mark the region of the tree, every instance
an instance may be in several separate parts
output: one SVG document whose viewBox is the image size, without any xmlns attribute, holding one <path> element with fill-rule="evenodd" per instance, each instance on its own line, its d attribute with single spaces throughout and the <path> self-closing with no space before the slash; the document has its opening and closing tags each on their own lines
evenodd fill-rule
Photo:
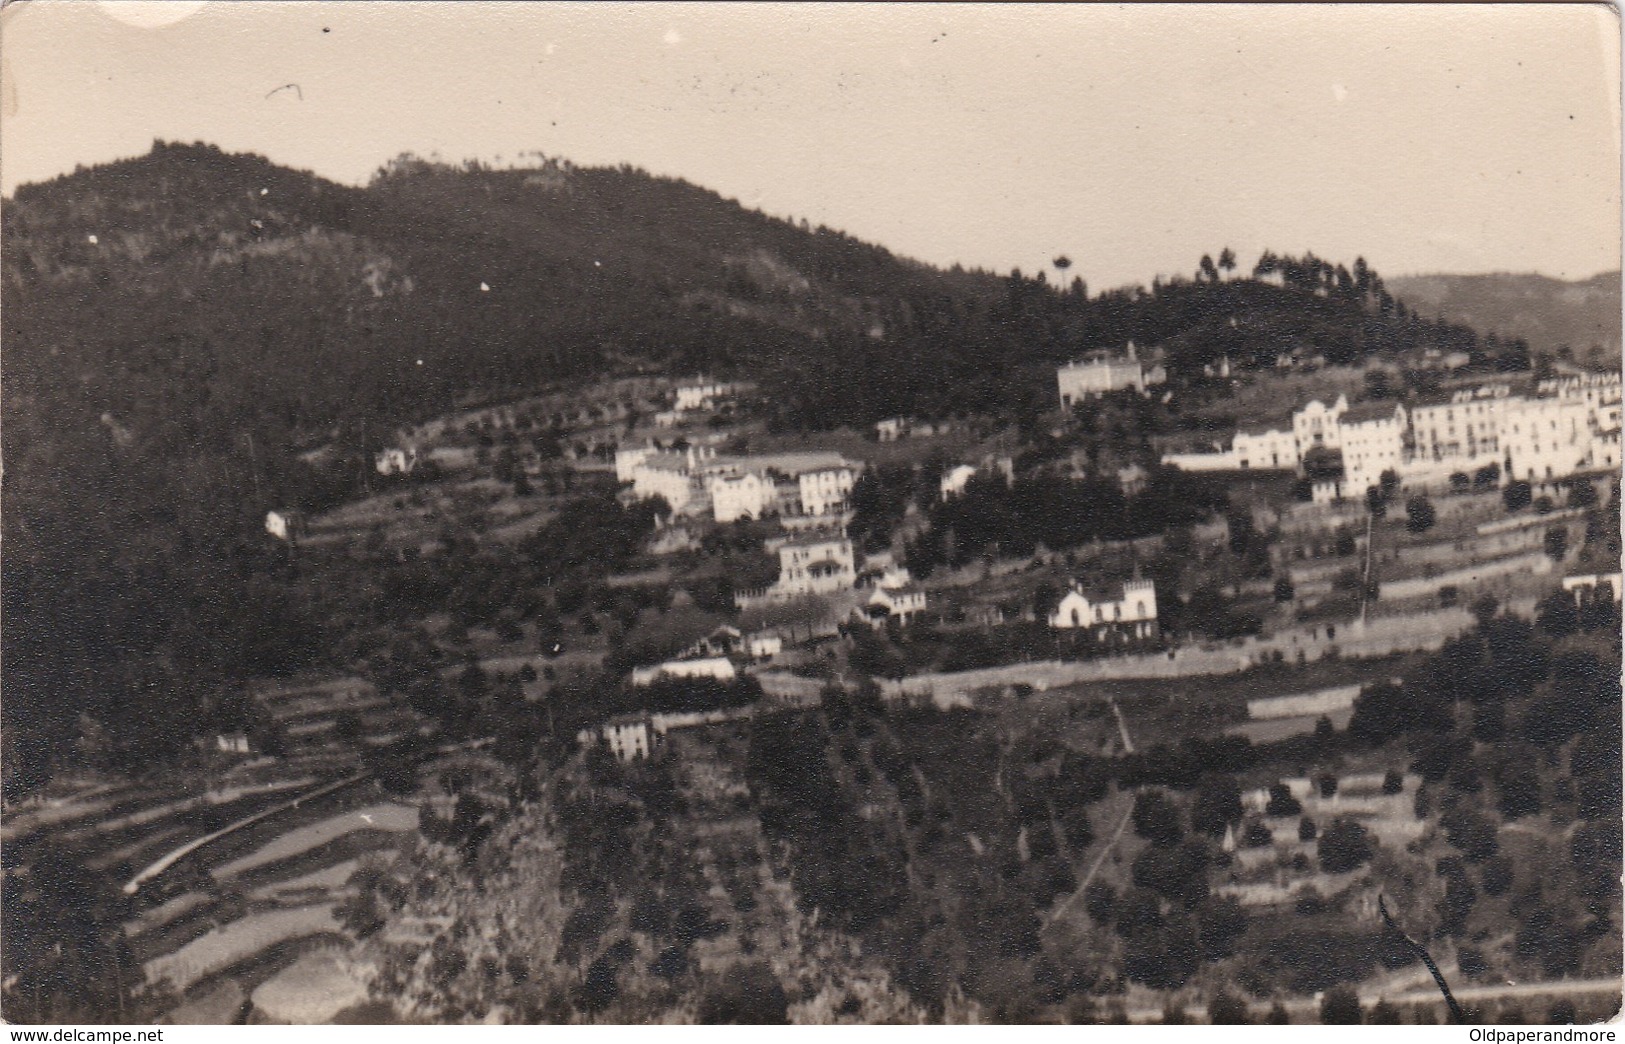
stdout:
<svg viewBox="0 0 1625 1044">
<path fill-rule="evenodd" d="M 1226 828 L 1242 819 L 1241 787 L 1234 776 L 1226 774 L 1208 774 L 1199 781 L 1190 813 L 1190 827 L 1193 832 L 1216 838 L 1224 836 Z"/>
<path fill-rule="evenodd" d="M 1217 265 L 1218 269 L 1227 275 L 1235 270 L 1237 266 L 1237 259 L 1233 250 L 1227 246 L 1222 249 Z"/>
<path fill-rule="evenodd" d="M 1132 869 L 1134 885 L 1148 889 L 1190 909 L 1208 896 L 1208 859 L 1204 843 L 1193 839 L 1179 845 L 1150 845 L 1135 859 Z"/>
<path fill-rule="evenodd" d="M 1128 978 L 1154 989 L 1169 990 L 1181 988 L 1194 972 L 1198 963 L 1197 943 L 1193 924 L 1189 916 L 1177 910 L 1162 924 L 1126 937 L 1124 951 L 1124 970 Z"/>
<path fill-rule="evenodd" d="M 1295 589 L 1291 578 L 1285 574 L 1275 580 L 1273 592 L 1275 602 L 1280 603 L 1287 603 L 1293 601 L 1295 594 Z"/>
<path fill-rule="evenodd" d="M 1289 1014 L 1280 1001 L 1276 1001 L 1272 1005 L 1265 1019 L 1266 1025 L 1289 1025 L 1291 1021 Z"/>
<path fill-rule="evenodd" d="M 702 993 L 697 1021 L 703 1025 L 731 1024 L 748 1025 L 787 1025 L 788 997 L 769 965 L 762 961 L 754 961 L 734 970 L 726 978 L 710 982 Z"/>
<path fill-rule="evenodd" d="M 1544 535 L 1544 553 L 1555 562 L 1559 562 L 1565 557 L 1568 546 L 1568 536 L 1566 527 L 1560 525 L 1549 528 Z"/>
<path fill-rule="evenodd" d="M 1272 817 L 1287 817 L 1299 815 L 1302 811 L 1302 805 L 1291 793 L 1290 789 L 1286 783 L 1278 781 L 1269 786 L 1269 797 L 1265 810 L 1266 815 Z"/>
<path fill-rule="evenodd" d="M 1562 638 L 1574 634 L 1579 628 L 1580 614 L 1570 593 L 1565 591 L 1557 591 L 1541 601 L 1537 607 L 1536 624 L 1542 632 L 1554 638 Z"/>
<path fill-rule="evenodd" d="M 1506 894 L 1510 889 L 1514 880 L 1514 868 L 1510 859 L 1504 855 L 1497 855 L 1483 862 L 1480 868 L 1480 883 L 1485 894 L 1496 897 Z"/>
<path fill-rule="evenodd" d="M 1411 532 L 1417 534 L 1425 532 L 1435 524 L 1435 509 L 1427 497 L 1418 495 L 1408 499 L 1406 507 L 1407 513 L 1407 529 Z"/>
<path fill-rule="evenodd" d="M 1298 834 L 1300 841 L 1306 842 L 1315 841 L 1317 834 L 1317 827 L 1314 821 L 1307 817 L 1300 819 Z"/>
<path fill-rule="evenodd" d="M 1321 1023 L 1325 1025 L 1359 1025 L 1363 1023 L 1363 1014 L 1359 999 L 1351 987 L 1340 985 L 1326 991 L 1322 999 L 1319 1015 Z"/>
<path fill-rule="evenodd" d="M 1385 518 L 1388 499 L 1387 495 L 1380 486 L 1372 486 L 1367 488 L 1365 497 L 1369 513 L 1375 518 L 1380 519 Z"/>
<path fill-rule="evenodd" d="M 1533 506 L 1536 513 L 1540 515 L 1545 515 L 1550 514 L 1555 507 L 1555 503 L 1550 496 L 1543 495 L 1533 500 Z"/>
<path fill-rule="evenodd" d="M 1096 880 L 1089 885 L 1085 892 L 1084 901 L 1086 910 L 1093 922 L 1102 927 L 1108 926 L 1112 923 L 1118 900 L 1117 894 L 1110 884 L 1104 881 Z"/>
<path fill-rule="evenodd" d="M 1246 1025 L 1250 1023 L 1248 1003 L 1222 988 L 1210 999 L 1207 1011 L 1209 1022 L 1213 1025 Z"/>
<path fill-rule="evenodd" d="M 1070 258 L 1063 254 L 1058 256 L 1053 259 L 1052 264 L 1057 272 L 1057 280 L 1056 285 L 1058 289 L 1064 285 L 1064 277 L 1067 270 L 1072 266 L 1072 262 Z"/>
<path fill-rule="evenodd" d="M 1400 1011 L 1397 1007 L 1384 999 L 1379 1001 L 1371 1010 L 1368 1020 L 1368 1024 L 1375 1025 L 1401 1025 Z"/>
<path fill-rule="evenodd" d="M 1178 809 L 1164 791 L 1154 789 L 1140 791 L 1136 797 L 1132 817 L 1136 833 L 1156 845 L 1177 845 L 1185 834 Z"/>
<path fill-rule="evenodd" d="M 1338 819 L 1325 829 L 1318 841 L 1317 851 L 1321 868 L 1328 873 L 1339 873 L 1353 870 L 1370 859 L 1372 850 L 1368 834 L 1364 826 L 1350 819 Z"/>
<path fill-rule="evenodd" d="M 1530 484 L 1525 481 L 1515 481 L 1508 484 L 1503 491 L 1503 501 L 1505 508 L 1509 513 L 1518 511 L 1530 505 L 1532 497 L 1532 490 Z"/>
</svg>

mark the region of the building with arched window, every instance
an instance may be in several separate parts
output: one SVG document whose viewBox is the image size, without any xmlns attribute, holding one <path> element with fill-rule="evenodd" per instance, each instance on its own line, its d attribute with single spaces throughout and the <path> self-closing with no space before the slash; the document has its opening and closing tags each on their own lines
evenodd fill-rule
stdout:
<svg viewBox="0 0 1625 1044">
<path fill-rule="evenodd" d="M 1098 641 L 1152 639 L 1158 637 L 1158 614 L 1155 589 L 1152 581 L 1135 579 L 1124 582 L 1116 592 L 1093 592 L 1076 583 L 1060 600 L 1050 618 L 1050 625 L 1057 629 L 1086 629 L 1092 632 Z"/>
</svg>

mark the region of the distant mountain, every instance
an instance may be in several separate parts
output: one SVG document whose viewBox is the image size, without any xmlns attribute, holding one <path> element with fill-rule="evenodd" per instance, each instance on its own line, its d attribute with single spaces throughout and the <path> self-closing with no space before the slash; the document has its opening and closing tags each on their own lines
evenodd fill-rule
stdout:
<svg viewBox="0 0 1625 1044">
<path fill-rule="evenodd" d="M 1525 339 L 1534 352 L 1555 355 L 1567 345 L 1575 362 L 1618 367 L 1621 353 L 1621 272 L 1614 271 L 1575 281 L 1563 281 L 1536 274 L 1430 275 L 1400 277 L 1389 280 L 1392 290 L 1427 316 L 1438 316 L 1482 330 Z"/>
</svg>

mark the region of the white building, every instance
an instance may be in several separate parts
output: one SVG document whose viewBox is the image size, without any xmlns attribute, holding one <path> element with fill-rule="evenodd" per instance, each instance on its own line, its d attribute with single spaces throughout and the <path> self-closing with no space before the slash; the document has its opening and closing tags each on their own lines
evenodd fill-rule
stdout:
<svg viewBox="0 0 1625 1044">
<path fill-rule="evenodd" d="M 1622 589 L 1622 575 L 1619 571 L 1609 574 L 1577 575 L 1566 577 L 1562 580 L 1562 589 L 1572 595 L 1577 605 L 1583 606 L 1599 599 L 1605 599 L 1610 603 L 1619 600 Z"/>
<path fill-rule="evenodd" d="M 780 559 L 780 575 L 771 592 L 777 597 L 788 598 L 812 594 L 826 594 L 851 589 L 855 581 L 855 568 L 851 542 L 844 537 L 815 534 L 805 534 L 770 542 Z"/>
<path fill-rule="evenodd" d="M 830 515 L 845 510 L 856 479 L 856 470 L 844 462 L 836 465 L 812 467 L 797 474 L 802 512 L 809 515 Z"/>
<path fill-rule="evenodd" d="M 1115 357 L 1104 354 L 1096 354 L 1060 367 L 1057 372 L 1058 391 L 1063 406 L 1070 407 L 1089 398 L 1101 396 L 1112 392 L 1131 389 L 1144 394 L 1149 387 L 1166 381 L 1166 372 L 1161 365 L 1146 366 L 1137 357 L 1135 346 L 1130 342 L 1123 357 Z"/>
<path fill-rule="evenodd" d="M 600 743 L 607 747 L 619 761 L 630 761 L 648 757 L 652 751 L 654 735 L 651 729 L 650 716 L 645 714 L 619 716 L 608 720 L 595 729 L 584 729 L 577 733 L 578 743 L 585 749 Z"/>
<path fill-rule="evenodd" d="M 283 509 L 269 511 L 266 516 L 264 525 L 267 532 L 275 538 L 286 541 L 296 540 L 303 530 L 303 517 L 297 512 Z"/>
<path fill-rule="evenodd" d="M 1314 399 L 1293 414 L 1293 431 L 1300 460 L 1314 448 L 1337 448 L 1341 445 L 1339 419 L 1349 408 L 1348 397 L 1341 395 L 1331 406 Z"/>
<path fill-rule="evenodd" d="M 1582 399 L 1536 398 L 1509 400 L 1506 406 L 1500 442 L 1505 461 L 1505 473 L 1508 479 L 1540 483 L 1560 479 L 1586 467 L 1592 455 L 1593 437 L 1587 404 Z"/>
<path fill-rule="evenodd" d="M 1603 373 L 1590 372 L 1572 373 L 1541 381 L 1537 388 L 1537 394 L 1546 397 L 1575 400 L 1585 403 L 1590 427 L 1597 432 L 1618 431 L 1621 425 L 1621 397 L 1622 375 L 1617 370 Z"/>
<path fill-rule="evenodd" d="M 721 524 L 741 519 L 761 519 L 778 500 L 773 479 L 751 472 L 736 475 L 713 475 L 707 480 L 715 520 Z"/>
<path fill-rule="evenodd" d="M 905 625 L 926 608 L 927 598 L 925 590 L 914 583 L 907 569 L 894 568 L 887 571 L 876 586 L 862 611 L 877 628 L 893 617 Z"/>
<path fill-rule="evenodd" d="M 1410 459 L 1414 462 L 1471 462 L 1480 458 L 1497 456 L 1503 415 L 1512 391 L 1508 385 L 1501 383 L 1454 391 L 1445 396 L 1422 401 L 1410 409 Z"/>
<path fill-rule="evenodd" d="M 1114 598 L 1110 593 L 1090 592 L 1077 583 L 1063 596 L 1049 620 L 1051 627 L 1059 629 L 1090 629 L 1101 642 L 1113 637 L 1124 639 L 1148 639 L 1156 637 L 1158 633 L 1156 593 L 1152 581 L 1135 579 L 1124 582 Z"/>
<path fill-rule="evenodd" d="M 652 446 L 617 449 L 614 460 L 616 477 L 618 482 L 630 482 L 634 480 L 636 467 L 652 454 L 658 451 Z"/>
<path fill-rule="evenodd" d="M 1346 488 L 1357 493 L 1379 484 L 1384 473 L 1392 470 L 1397 478 L 1404 457 L 1404 444 L 1406 427 L 1406 412 L 1403 406 L 1392 402 L 1371 402 L 1351 407 L 1340 415 L 1337 426 L 1341 443 Z"/>
<path fill-rule="evenodd" d="M 745 638 L 746 652 L 753 660 L 767 660 L 779 654 L 783 648 L 783 638 L 777 634 L 763 631 L 753 633 Z"/>
<path fill-rule="evenodd" d="M 893 417 L 878 422 L 875 426 L 878 441 L 883 442 L 897 441 L 908 434 L 910 426 L 909 419 L 901 417 Z"/>
<path fill-rule="evenodd" d="M 1231 453 L 1239 469 L 1297 470 L 1301 463 L 1297 439 L 1290 423 L 1241 425 L 1233 438 Z"/>
<path fill-rule="evenodd" d="M 736 390 L 735 386 L 729 383 L 701 380 L 696 383 L 677 387 L 675 394 L 675 409 L 680 412 L 713 408 L 717 401 L 732 396 Z"/>
<path fill-rule="evenodd" d="M 940 492 L 942 500 L 947 500 L 963 493 L 969 480 L 977 473 L 977 469 L 969 465 L 961 464 L 951 469 L 942 476 L 940 483 Z"/>
<path fill-rule="evenodd" d="M 724 682 L 733 682 L 737 676 L 734 666 L 728 658 L 721 656 L 671 660 L 653 666 L 634 669 L 629 679 L 634 686 L 644 687 L 665 679 L 680 679 L 707 678 Z"/>
<path fill-rule="evenodd" d="M 375 458 L 375 469 L 381 475 L 408 474 L 415 468 L 418 462 L 418 456 L 415 447 L 390 447 L 381 451 Z"/>
<path fill-rule="evenodd" d="M 641 499 L 649 499 L 658 496 L 663 498 L 675 514 L 686 513 L 697 499 L 698 484 L 691 472 L 689 458 L 683 454 L 660 453 L 649 455 L 637 464 L 633 471 L 634 492 Z"/>
</svg>

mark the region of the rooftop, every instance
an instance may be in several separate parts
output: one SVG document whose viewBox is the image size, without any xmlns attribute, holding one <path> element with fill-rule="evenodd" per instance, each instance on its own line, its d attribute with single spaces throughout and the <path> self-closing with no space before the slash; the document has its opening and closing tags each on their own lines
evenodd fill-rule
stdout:
<svg viewBox="0 0 1625 1044">
<path fill-rule="evenodd" d="M 788 547 L 820 547 L 836 544 L 849 544 L 848 538 L 837 532 L 823 532 L 814 531 L 793 534 L 771 538 L 766 542 L 770 549 L 776 549 Z"/>
<path fill-rule="evenodd" d="M 1293 429 L 1292 418 L 1288 415 L 1280 418 L 1247 421 L 1237 424 L 1237 434 L 1259 435 L 1271 432 L 1291 433 Z"/>
<path fill-rule="evenodd" d="M 1343 425 L 1357 424 L 1372 421 L 1393 419 L 1401 404 L 1390 400 L 1358 403 L 1351 406 L 1342 414 L 1339 422 Z"/>
</svg>

